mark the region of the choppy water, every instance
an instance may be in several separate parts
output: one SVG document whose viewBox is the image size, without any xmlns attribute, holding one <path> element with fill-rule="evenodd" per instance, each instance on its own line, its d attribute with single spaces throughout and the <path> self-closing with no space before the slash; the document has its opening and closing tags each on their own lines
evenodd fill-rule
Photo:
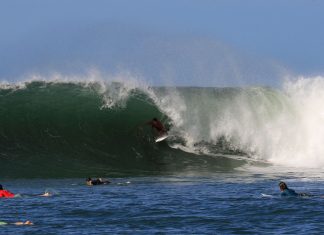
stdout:
<svg viewBox="0 0 324 235">
<path fill-rule="evenodd" d="M 324 134 L 323 116 L 324 84 L 322 77 L 310 80 L 302 79 L 288 83 L 280 90 L 259 87 L 241 88 L 180 88 L 168 87 L 152 88 L 138 84 L 99 82 L 36 81 L 13 84 L 1 84 L 0 91 L 0 184 L 21 197 L 0 200 L 1 220 L 9 224 L 0 226 L 0 234 L 204 234 L 320 234 L 324 232 L 323 194 Z M 169 129 L 169 139 L 156 145 L 151 128 L 144 124 L 153 117 L 161 119 Z M 298 192 L 306 192 L 316 196 L 305 198 L 280 198 L 278 184 L 282 179 Z M 112 178 L 112 185 L 91 187 L 85 186 L 84 179 L 90 176 Z M 11 223 L 28 220 L 33 222 L 34 226 L 16 226 Z M 54 197 L 39 197 L 45 191 L 54 192 Z"/>
<path fill-rule="evenodd" d="M 319 197 L 323 192 L 324 181 L 320 177 L 314 176 L 308 178 L 302 173 L 291 173 L 284 178 L 280 175 L 254 174 L 239 172 L 197 176 L 169 176 L 125 178 L 114 178 L 112 185 L 96 186 L 90 187 L 85 185 L 84 179 L 12 180 L 2 182 L 7 188 L 16 193 L 20 193 L 21 197 L 10 199 L 4 199 L 0 200 L 1 221 L 12 222 L 30 220 L 35 224 L 31 226 L 6 225 L 1 227 L 1 234 L 114 234 L 118 233 L 127 234 L 261 234 L 319 234 L 324 232 L 324 213 L 323 209 L 324 198 Z M 317 196 L 306 198 L 283 198 L 279 197 L 278 181 L 285 179 L 289 186 L 299 192 L 307 192 Z M 53 197 L 40 197 L 35 195 L 42 193 L 47 190 L 55 193 Z M 261 193 L 269 195 L 264 197 Z"/>
</svg>

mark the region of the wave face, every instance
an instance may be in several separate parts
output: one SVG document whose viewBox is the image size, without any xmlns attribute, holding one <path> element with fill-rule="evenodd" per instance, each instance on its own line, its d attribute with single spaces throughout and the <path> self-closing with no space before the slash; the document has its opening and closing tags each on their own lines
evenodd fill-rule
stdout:
<svg viewBox="0 0 324 235">
<path fill-rule="evenodd" d="M 93 82 L 33 81 L 20 84 L 2 85 L 0 92 L 0 163 L 2 168 L 0 177 L 85 177 L 97 175 L 126 175 L 157 174 L 175 172 L 229 170 L 249 162 L 259 161 L 298 167 L 323 167 L 324 139 L 323 111 L 324 83 L 322 78 L 302 79 L 287 83 L 282 91 L 262 87 L 244 88 L 178 88 L 166 87 L 154 88 L 118 82 Z M 155 145 L 151 128 L 146 123 L 153 117 L 160 118 L 168 126 L 170 136 L 167 141 Z"/>
</svg>

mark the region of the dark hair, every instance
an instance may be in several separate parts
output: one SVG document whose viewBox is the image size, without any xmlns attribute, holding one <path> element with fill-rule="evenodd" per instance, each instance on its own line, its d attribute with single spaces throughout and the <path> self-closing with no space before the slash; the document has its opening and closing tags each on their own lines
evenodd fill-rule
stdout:
<svg viewBox="0 0 324 235">
<path fill-rule="evenodd" d="M 281 181 L 279 184 L 280 189 L 282 187 L 284 188 L 282 189 L 287 189 L 288 188 L 286 183 Z"/>
<path fill-rule="evenodd" d="M 0 190 L 3 190 L 3 187 L 0 183 Z"/>
<path fill-rule="evenodd" d="M 154 121 L 158 121 L 158 119 L 157 118 L 153 118 Z"/>
</svg>

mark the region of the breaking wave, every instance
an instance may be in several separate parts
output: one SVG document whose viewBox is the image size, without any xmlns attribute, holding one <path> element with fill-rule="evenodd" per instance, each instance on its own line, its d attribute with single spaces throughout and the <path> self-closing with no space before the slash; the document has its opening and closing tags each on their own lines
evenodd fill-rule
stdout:
<svg viewBox="0 0 324 235">
<path fill-rule="evenodd" d="M 324 167 L 324 114 L 322 110 L 324 99 L 324 78 L 318 77 L 313 79 L 302 78 L 287 82 L 282 89 L 260 87 L 232 88 L 149 87 L 139 83 L 121 81 L 117 82 L 92 81 L 45 81 L 39 80 L 14 84 L 2 83 L 0 91 L 0 151 L 1 177 L 84 177 L 91 175 L 159 174 L 172 172 L 230 170 L 247 163 L 255 162 L 286 165 L 296 167 Z M 154 141 L 154 134 L 147 123 L 153 116 L 162 120 L 169 130 L 169 139 L 157 145 Z"/>
</svg>

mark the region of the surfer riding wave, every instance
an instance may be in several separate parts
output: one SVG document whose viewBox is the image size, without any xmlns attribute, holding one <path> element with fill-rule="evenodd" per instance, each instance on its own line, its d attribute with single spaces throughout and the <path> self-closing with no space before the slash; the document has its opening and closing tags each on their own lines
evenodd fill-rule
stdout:
<svg viewBox="0 0 324 235">
<path fill-rule="evenodd" d="M 157 137 L 159 137 L 167 134 L 167 132 L 164 126 L 157 118 L 154 118 L 150 121 L 146 123 L 149 125 L 151 125 L 152 129 L 155 129 L 156 130 L 158 134 Z"/>
</svg>

